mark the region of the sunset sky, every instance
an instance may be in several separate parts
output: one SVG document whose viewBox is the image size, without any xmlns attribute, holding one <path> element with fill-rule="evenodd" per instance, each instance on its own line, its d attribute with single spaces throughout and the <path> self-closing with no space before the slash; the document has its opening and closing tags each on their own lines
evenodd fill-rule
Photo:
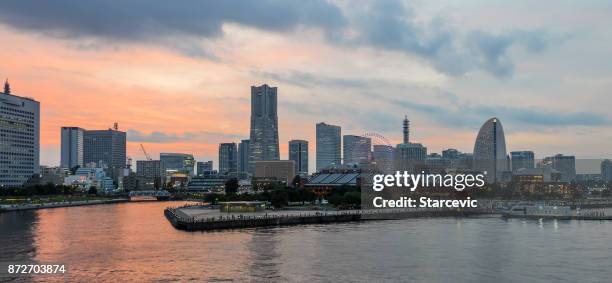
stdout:
<svg viewBox="0 0 612 283">
<path fill-rule="evenodd" d="M 342 126 L 342 134 L 380 133 L 395 144 L 401 140 L 401 121 L 406 113 L 411 121 L 411 140 L 425 144 L 432 153 L 450 147 L 471 153 L 479 126 L 490 117 L 500 117 L 506 133 L 508 150 L 534 150 L 538 158 L 555 153 L 574 154 L 581 158 L 612 157 L 612 3 L 601 1 L 386 1 L 173 1 L 151 0 L 119 1 L 95 0 L 90 1 L 62 0 L 50 1 L 0 0 L 0 78 L 9 78 L 14 94 L 31 97 L 41 102 L 41 165 L 59 165 L 60 126 L 77 126 L 89 129 L 105 129 L 117 122 L 128 134 L 128 153 L 134 160 L 145 159 L 138 146 L 142 142 L 150 155 L 157 157 L 160 152 L 192 153 L 199 160 L 214 160 L 216 168 L 218 143 L 249 138 L 250 86 L 266 83 L 278 87 L 279 131 L 282 160 L 287 158 L 287 140 L 296 138 L 310 140 L 311 171 L 314 167 L 315 124 L 322 121 Z"/>
</svg>

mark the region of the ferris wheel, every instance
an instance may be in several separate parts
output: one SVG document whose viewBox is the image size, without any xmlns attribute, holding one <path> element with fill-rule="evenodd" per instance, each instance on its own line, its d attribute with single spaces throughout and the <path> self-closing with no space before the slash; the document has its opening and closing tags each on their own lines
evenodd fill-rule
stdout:
<svg viewBox="0 0 612 283">
<path fill-rule="evenodd" d="M 388 139 L 382 135 L 374 132 L 366 132 L 361 136 L 366 137 L 371 139 L 373 148 L 373 153 L 371 157 L 372 163 L 377 170 L 378 171 L 386 173 L 393 171 L 393 162 L 394 148 Z"/>
</svg>

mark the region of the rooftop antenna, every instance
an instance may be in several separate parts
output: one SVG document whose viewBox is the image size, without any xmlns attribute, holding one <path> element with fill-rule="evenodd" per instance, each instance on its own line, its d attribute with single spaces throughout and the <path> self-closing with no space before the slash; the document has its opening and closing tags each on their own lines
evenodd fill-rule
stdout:
<svg viewBox="0 0 612 283">
<path fill-rule="evenodd" d="M 8 77 L 5 81 L 4 88 L 4 93 L 7 94 L 11 94 L 10 85 L 8 81 Z"/>
<path fill-rule="evenodd" d="M 116 121 L 113 126 L 113 129 L 116 131 L 118 131 L 119 127 L 118 129 L 118 124 Z"/>
</svg>

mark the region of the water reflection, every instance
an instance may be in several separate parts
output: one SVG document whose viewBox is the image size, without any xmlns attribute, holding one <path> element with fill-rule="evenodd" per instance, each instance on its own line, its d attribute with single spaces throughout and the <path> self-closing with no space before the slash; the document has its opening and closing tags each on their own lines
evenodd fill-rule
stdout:
<svg viewBox="0 0 612 283">
<path fill-rule="evenodd" d="M 274 281 L 287 281 L 287 279 L 283 278 L 279 275 L 280 255 L 277 250 L 277 246 L 279 241 L 279 229 L 262 228 L 253 230 L 251 239 L 247 244 L 249 255 L 248 259 L 249 275 L 259 280 L 267 282 Z"/>
<path fill-rule="evenodd" d="M 26 280 L 30 277 L 15 276 L 7 273 L 8 264 L 33 264 L 33 258 L 36 253 L 35 239 L 34 232 L 38 217 L 34 211 L 21 211 L 10 213 L 0 213 L 0 281 L 7 280 L 14 280 L 18 278 Z"/>
<path fill-rule="evenodd" d="M 612 222 L 548 221 L 490 218 L 432 218 L 361 222 L 208 232 L 185 232 L 174 229 L 163 216 L 163 208 L 180 204 L 165 202 L 151 202 L 65 208 L 0 214 L 0 260 L 4 272 L 6 264 L 25 261 L 49 264 L 67 264 L 67 273 L 62 276 L 37 275 L 13 278 L 23 282 L 104 281 L 223 281 L 227 280 L 244 281 L 413 281 L 427 282 L 454 281 L 460 282 L 491 281 L 501 282 L 592 281 L 606 282 L 612 275 L 609 265 L 612 260 Z"/>
</svg>

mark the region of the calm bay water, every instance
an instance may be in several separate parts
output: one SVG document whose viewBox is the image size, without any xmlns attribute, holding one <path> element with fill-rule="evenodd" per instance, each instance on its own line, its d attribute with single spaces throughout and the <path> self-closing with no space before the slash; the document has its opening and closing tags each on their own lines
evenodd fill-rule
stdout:
<svg viewBox="0 0 612 283">
<path fill-rule="evenodd" d="M 28 282 L 79 281 L 83 282 L 104 281 L 227 281 L 370 281 L 463 282 L 546 282 L 551 281 L 612 282 L 612 222 L 509 220 L 497 218 L 436 218 L 299 226 L 213 232 L 186 232 L 175 230 L 163 216 L 163 208 L 181 203 L 169 202 L 148 202 L 76 207 L 5 213 L 0 215 L 0 281 Z M 7 265 L 15 263 L 65 264 L 67 270 L 65 275 L 7 276 Z"/>
</svg>

